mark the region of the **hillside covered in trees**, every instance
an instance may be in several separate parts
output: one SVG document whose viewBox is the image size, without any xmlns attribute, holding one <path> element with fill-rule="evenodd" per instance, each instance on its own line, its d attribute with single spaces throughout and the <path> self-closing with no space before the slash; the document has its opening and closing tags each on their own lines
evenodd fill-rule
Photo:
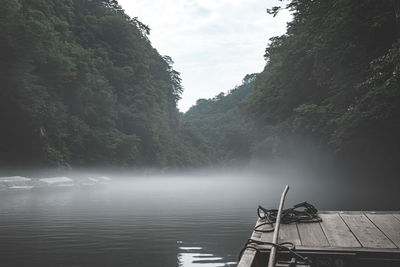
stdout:
<svg viewBox="0 0 400 267">
<path fill-rule="evenodd" d="M 146 165 L 173 166 L 182 164 L 188 157 L 183 150 L 179 134 L 179 115 L 176 105 L 182 91 L 179 75 L 172 67 L 173 61 L 167 56 L 160 56 L 147 39 L 150 29 L 135 18 L 128 17 L 115 0 L 56 0 L 2 0 L 0 4 L 0 68 L 1 72 L 0 109 L 0 160 L 1 164 L 38 164 L 55 166 L 104 164 L 141 166 Z"/>
<path fill-rule="evenodd" d="M 398 161 L 400 154 L 400 52 L 400 5 L 398 1 L 330 0 L 313 1 L 301 0 L 292 0 L 285 6 L 272 8 L 267 11 L 273 16 L 283 8 L 291 10 L 294 18 L 288 25 L 287 34 L 272 38 L 265 52 L 266 67 L 252 83 L 254 88 L 249 94 L 247 88 L 239 87 L 226 96 L 221 95 L 209 100 L 200 100 L 186 115 L 186 119 L 196 124 L 201 132 L 210 140 L 218 140 L 217 143 L 229 142 L 228 134 L 235 132 L 238 138 L 221 152 L 231 160 L 237 158 L 232 149 L 244 147 L 239 156 L 244 152 L 249 156 L 280 157 L 296 153 L 300 143 L 307 140 L 320 149 L 334 156 L 342 163 L 353 169 L 362 169 L 365 173 L 378 172 L 382 176 L 399 173 Z M 233 109 L 237 115 L 232 115 L 230 111 L 220 116 L 221 105 L 239 94 L 245 95 Z M 216 126 L 219 134 L 215 133 Z"/>
<path fill-rule="evenodd" d="M 378 171 L 383 175 L 397 173 L 400 154 L 400 5 L 396 0 L 375 1 L 353 0 L 302 0 L 282 1 L 282 7 L 273 7 L 267 11 L 273 16 L 283 8 L 291 10 L 294 18 L 288 25 L 286 34 L 272 38 L 265 51 L 266 66 L 260 74 L 248 74 L 241 84 L 226 94 L 222 93 L 211 99 L 201 99 L 185 114 L 179 113 L 176 105 L 183 90 L 178 72 L 173 69 L 171 57 L 160 55 L 148 39 L 150 28 L 135 18 L 129 18 L 115 0 L 34 0 L 0 0 L 0 68 L 1 72 L 0 109 L 0 164 L 34 164 L 66 166 L 84 166 L 102 164 L 125 166 L 198 166 L 245 161 L 253 158 L 284 157 L 296 153 L 300 143 L 307 142 L 333 156 L 345 165 L 368 171 Z"/>
<path fill-rule="evenodd" d="M 190 129 L 197 134 L 197 140 L 203 141 L 198 145 L 201 147 L 200 151 L 206 154 L 210 162 L 227 163 L 231 161 L 246 160 L 251 157 L 251 146 L 256 135 L 254 126 L 251 121 L 247 121 L 247 116 L 242 111 L 241 102 L 253 91 L 256 74 L 250 74 L 244 77 L 242 84 L 229 91 L 228 94 L 222 93 L 211 99 L 201 99 L 197 100 L 196 105 L 192 106 L 184 115 L 183 119 L 185 129 Z"/>
</svg>

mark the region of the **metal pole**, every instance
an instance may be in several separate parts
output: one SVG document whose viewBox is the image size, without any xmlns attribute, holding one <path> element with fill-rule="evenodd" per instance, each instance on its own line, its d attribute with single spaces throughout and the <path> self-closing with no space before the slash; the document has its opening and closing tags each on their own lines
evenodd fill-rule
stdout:
<svg viewBox="0 0 400 267">
<path fill-rule="evenodd" d="M 281 217 L 285 199 L 287 193 L 289 189 L 289 187 L 287 184 L 282 194 L 279 207 L 275 225 L 274 233 L 272 242 L 275 244 L 277 244 L 278 240 L 280 224 Z M 268 267 L 273 267 L 275 266 L 276 254 L 276 248 L 277 247 L 273 246 L 271 248 L 269 260 L 268 265 Z"/>
</svg>

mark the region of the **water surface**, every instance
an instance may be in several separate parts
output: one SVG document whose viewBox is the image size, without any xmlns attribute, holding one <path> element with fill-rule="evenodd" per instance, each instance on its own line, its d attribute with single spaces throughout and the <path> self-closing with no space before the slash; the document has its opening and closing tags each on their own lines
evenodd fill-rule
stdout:
<svg viewBox="0 0 400 267">
<path fill-rule="evenodd" d="M 74 186 L 63 187 L 51 186 L 44 187 L 36 186 L 4 188 L 0 192 L 0 257 L 2 266 L 161 266 L 205 267 L 236 266 L 238 253 L 249 236 L 256 220 L 256 208 L 260 204 L 268 208 L 276 208 L 282 190 L 285 184 L 290 184 L 291 188 L 288 195 L 286 207 L 307 200 L 322 210 L 382 210 L 398 209 L 397 185 L 388 183 L 356 182 L 340 177 L 333 173 L 322 178 L 305 170 L 283 168 L 284 171 L 249 170 L 237 169 L 175 174 L 149 175 L 126 172 L 122 174 L 112 171 L 96 175 L 106 175 L 112 179 L 109 183 L 91 186 L 76 181 L 93 177 L 91 173 L 61 173 L 63 177 L 67 176 L 74 181 Z M 54 174 L 32 174 L 36 179 L 47 178 Z"/>
</svg>

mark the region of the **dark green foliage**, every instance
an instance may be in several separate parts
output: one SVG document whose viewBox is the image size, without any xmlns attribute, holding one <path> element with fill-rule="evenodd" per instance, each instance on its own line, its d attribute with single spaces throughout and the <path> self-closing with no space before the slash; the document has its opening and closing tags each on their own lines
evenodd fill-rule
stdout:
<svg viewBox="0 0 400 267">
<path fill-rule="evenodd" d="M 246 101 L 246 109 L 258 120 L 259 126 L 264 132 L 264 141 L 266 154 L 288 153 L 297 146 L 288 146 L 292 140 L 310 138 L 317 141 L 321 147 L 335 152 L 339 158 L 352 164 L 368 165 L 380 170 L 397 165 L 396 160 L 400 155 L 400 145 L 398 138 L 400 131 L 400 88 L 398 72 L 399 64 L 399 30 L 398 15 L 400 10 L 395 1 L 388 0 L 382 1 L 326 0 L 316 1 L 293 0 L 285 7 L 292 10 L 294 16 L 285 35 L 271 39 L 272 43 L 266 50 L 267 64 L 264 71 L 257 77 L 255 89 Z M 279 7 L 270 12 L 279 12 Z"/>
<path fill-rule="evenodd" d="M 243 80 L 243 84 L 231 90 L 227 95 L 221 93 L 212 99 L 199 99 L 195 106 L 191 107 L 184 117 L 184 127 L 198 133 L 195 139 L 199 140 L 197 146 L 201 152 L 208 155 L 210 163 L 218 163 L 222 161 L 235 161 L 239 159 L 248 159 L 251 155 L 250 150 L 250 146 L 255 134 L 252 130 L 254 129 L 252 124 L 241 111 L 240 106 L 241 101 L 247 97 L 249 93 L 253 90 L 256 74 L 252 74 L 246 76 Z"/>
<path fill-rule="evenodd" d="M 180 165 L 181 160 L 178 120 L 177 102 L 182 92 L 179 73 L 172 69 L 172 60 L 168 57 L 162 57 L 151 45 L 146 35 L 151 30 L 136 18 L 129 18 L 115 0 L 97 0 L 93 1 L 79 0 L 2 0 L 0 4 L 0 78 L 1 82 L 0 99 L 0 120 L 2 127 L 0 134 L 0 162 L 5 163 L 33 163 L 59 165 L 106 164 L 127 165 Z"/>
<path fill-rule="evenodd" d="M 194 166 L 217 163 L 222 161 L 235 162 L 255 156 L 278 156 L 292 153 L 300 140 L 310 140 L 352 166 L 362 166 L 367 170 L 383 170 L 387 173 L 396 168 L 400 153 L 400 26 L 400 4 L 394 0 L 289 0 L 286 6 L 272 8 L 267 11 L 274 15 L 285 7 L 294 13 L 285 35 L 272 38 L 265 54 L 267 63 L 263 72 L 246 76 L 242 84 L 226 94 L 222 93 L 212 99 L 201 99 L 184 115 L 177 111 L 176 104 L 183 90 L 179 73 L 172 68 L 173 62 L 169 56 L 160 56 L 147 39 L 150 29 L 137 19 L 128 17 L 115 0 L 0 0 L 0 120 L 2 127 L 0 133 L 0 163 L 76 165 L 109 164 L 135 166 Z"/>
<path fill-rule="evenodd" d="M 311 141 L 325 151 L 329 151 L 341 161 L 355 168 L 386 173 L 398 173 L 398 160 L 400 156 L 400 57 L 400 6 L 398 1 L 387 0 L 381 1 L 349 0 L 291 0 L 286 6 L 269 9 L 268 12 L 274 15 L 285 7 L 293 11 L 293 19 L 288 25 L 287 34 L 273 38 L 265 53 L 266 65 L 264 71 L 258 74 L 254 82 L 254 90 L 244 97 L 239 109 L 229 103 L 230 109 L 224 108 L 229 99 L 234 98 L 235 91 L 226 96 L 220 95 L 213 99 L 199 101 L 185 116 L 187 122 L 195 125 L 209 143 L 213 157 L 221 159 L 247 157 L 251 155 L 266 156 L 281 156 L 295 153 L 302 143 Z M 244 88 L 240 87 L 236 89 L 245 92 Z"/>
</svg>

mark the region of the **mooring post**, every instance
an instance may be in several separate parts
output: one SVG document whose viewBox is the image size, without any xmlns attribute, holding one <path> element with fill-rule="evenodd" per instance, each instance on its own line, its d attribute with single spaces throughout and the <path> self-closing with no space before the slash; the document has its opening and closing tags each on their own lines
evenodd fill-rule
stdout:
<svg viewBox="0 0 400 267">
<path fill-rule="evenodd" d="M 286 195 L 289 189 L 289 187 L 287 184 L 282 194 L 280 202 L 274 230 L 273 241 L 271 241 L 275 244 L 277 244 L 278 240 L 280 224 L 282 212 Z M 268 265 L 268 267 L 273 267 L 275 266 L 276 254 L 276 246 L 272 246 L 271 248 L 269 260 Z"/>
</svg>

